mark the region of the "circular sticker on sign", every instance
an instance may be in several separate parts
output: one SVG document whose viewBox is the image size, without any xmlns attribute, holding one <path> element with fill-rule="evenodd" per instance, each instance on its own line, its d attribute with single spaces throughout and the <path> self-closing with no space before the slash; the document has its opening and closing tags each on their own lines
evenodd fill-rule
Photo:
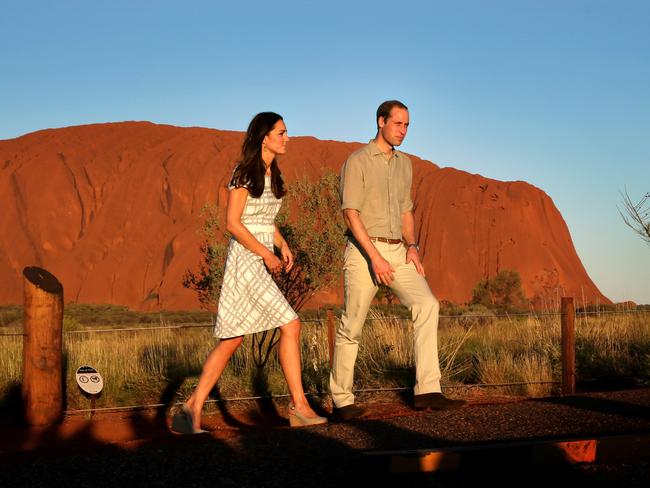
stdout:
<svg viewBox="0 0 650 488">
<path fill-rule="evenodd" d="M 85 392 L 92 395 L 97 394 L 103 389 L 103 380 L 100 374 L 93 368 L 89 366 L 80 366 L 76 372 L 76 379 L 79 387 Z"/>
</svg>

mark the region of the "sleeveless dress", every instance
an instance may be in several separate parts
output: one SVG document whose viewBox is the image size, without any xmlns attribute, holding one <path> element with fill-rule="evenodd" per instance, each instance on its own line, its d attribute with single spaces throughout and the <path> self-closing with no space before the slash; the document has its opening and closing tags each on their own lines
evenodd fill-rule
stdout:
<svg viewBox="0 0 650 488">
<path fill-rule="evenodd" d="M 263 259 L 240 244 L 236 239 L 232 238 L 229 243 L 222 286 L 218 306 L 216 323 L 214 329 L 215 336 L 222 338 L 229 338 L 271 329 L 284 325 L 298 317 L 281 292 L 265 266 Z M 283 201 L 276 198 L 271 189 L 271 176 L 265 176 L 265 188 L 260 198 L 254 198 L 249 194 L 240 220 L 260 243 L 272 251 L 275 228 L 274 221 Z"/>
</svg>

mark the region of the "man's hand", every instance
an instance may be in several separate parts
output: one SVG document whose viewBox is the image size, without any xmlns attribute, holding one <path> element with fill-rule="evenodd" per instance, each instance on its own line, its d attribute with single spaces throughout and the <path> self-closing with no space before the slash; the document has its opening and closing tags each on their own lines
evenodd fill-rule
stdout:
<svg viewBox="0 0 650 488">
<path fill-rule="evenodd" d="M 380 255 L 379 255 L 374 259 L 372 261 L 372 269 L 375 276 L 377 280 L 380 284 L 389 285 L 393 280 L 393 274 L 395 270 L 389 262 Z"/>
<path fill-rule="evenodd" d="M 419 257 L 418 251 L 414 246 L 410 246 L 407 251 L 406 258 L 406 264 L 413 262 L 417 272 L 423 276 L 425 276 L 425 272 Z"/>
</svg>

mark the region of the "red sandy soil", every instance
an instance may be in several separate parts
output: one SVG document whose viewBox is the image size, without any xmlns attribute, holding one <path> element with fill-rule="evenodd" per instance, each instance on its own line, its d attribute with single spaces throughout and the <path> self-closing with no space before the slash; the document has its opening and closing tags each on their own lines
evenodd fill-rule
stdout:
<svg viewBox="0 0 650 488">
<path fill-rule="evenodd" d="M 239 151 L 243 133 L 199 128 L 185 128 L 141 122 L 128 122 L 89 125 L 40 131 L 14 139 L 0 141 L 0 277 L 0 303 L 22 303 L 22 269 L 26 266 L 44 266 L 64 284 L 66 302 L 119 304 L 141 310 L 197 309 L 200 305 L 194 292 L 182 287 L 182 278 L 187 269 L 196 270 L 200 261 L 202 206 L 209 201 L 225 206 L 226 184 Z M 580 301 L 609 303 L 588 276 L 574 248 L 568 228 L 551 199 L 541 190 L 525 182 L 502 182 L 450 168 L 443 168 L 413 156 L 415 219 L 428 281 L 438 298 L 459 303 L 467 301 L 476 282 L 495 273 L 508 268 L 520 272 L 525 293 L 533 298 L 573 295 Z M 337 171 L 348 155 L 362 144 L 318 140 L 312 137 L 293 137 L 288 154 L 280 163 L 288 183 L 303 175 L 317 177 L 325 167 Z M 320 295 L 315 303 L 341 302 L 341 286 Z"/>
<path fill-rule="evenodd" d="M 370 396 L 366 395 L 361 403 L 366 411 L 360 423 L 394 422 L 410 423 L 412 431 L 419 431 L 423 428 L 446 433 L 437 437 L 472 442 L 512 438 L 572 436 L 637 432 L 647 432 L 649 419 L 647 413 L 650 389 L 641 389 L 584 393 L 568 397 L 532 398 L 494 395 L 468 390 L 461 395 L 468 403 L 463 409 L 443 412 L 416 411 L 411 408 L 409 400 L 391 394 Z M 0 458 L 30 451 L 55 451 L 63 446 L 80 449 L 93 445 L 114 444 L 127 448 L 136 447 L 143 441 L 181 436 L 170 431 L 171 417 L 178 407 L 170 409 L 126 411 L 70 414 L 60 423 L 43 427 L 28 427 L 15 423 L 3 424 L 4 434 L 0 443 Z M 276 402 L 264 399 L 260 401 L 222 402 L 211 405 L 202 417 L 202 426 L 210 437 L 225 440 L 251 432 L 263 434 L 271 429 L 290 429 L 286 417 L 286 400 Z M 313 400 L 312 404 L 319 414 L 330 417 L 331 405 Z M 330 430 L 346 430 L 339 422 L 331 421 Z M 445 425 L 429 425 L 437 419 L 445 419 Z M 362 439 L 351 437 L 348 441 L 352 443 L 362 443 Z M 341 432 L 339 437 L 344 438 L 348 433 Z M 517 422 L 507 424 L 517 416 Z"/>
<path fill-rule="evenodd" d="M 372 417 L 360 421 L 297 429 L 256 425 L 234 426 L 232 418 L 227 425 L 210 417 L 210 433 L 193 436 L 173 435 L 166 429 L 164 415 L 157 419 L 141 415 L 109 420 L 77 421 L 45 430 L 11 430 L 0 436 L 0 486 L 73 486 L 114 487 L 137 486 L 176 487 L 341 487 L 359 484 L 375 487 L 522 487 L 572 486 L 646 488 L 650 479 L 648 459 L 648 390 L 637 390 L 494 404 L 471 404 L 459 410 L 444 412 L 414 412 L 401 405 L 372 405 Z M 417 470 L 439 467 L 437 473 L 408 473 Z M 572 439 L 580 442 L 565 442 L 560 451 L 553 442 Z M 542 449 L 527 449 L 522 443 L 541 445 Z M 438 451 L 433 459 L 423 454 Z"/>
</svg>

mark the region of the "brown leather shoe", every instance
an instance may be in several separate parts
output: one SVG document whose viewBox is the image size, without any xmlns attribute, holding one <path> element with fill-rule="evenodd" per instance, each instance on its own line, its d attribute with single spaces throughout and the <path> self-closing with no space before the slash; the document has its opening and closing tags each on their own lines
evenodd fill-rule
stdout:
<svg viewBox="0 0 650 488">
<path fill-rule="evenodd" d="M 354 404 L 350 404 L 340 408 L 334 407 L 333 410 L 333 416 L 335 420 L 342 421 L 347 421 L 357 419 L 361 417 L 365 414 L 365 409 L 362 408 Z"/>
<path fill-rule="evenodd" d="M 458 408 L 466 404 L 466 400 L 450 399 L 446 397 L 441 393 L 427 393 L 414 396 L 414 408 L 417 410 L 423 410 L 427 409 L 436 410 L 449 410 Z"/>
</svg>

